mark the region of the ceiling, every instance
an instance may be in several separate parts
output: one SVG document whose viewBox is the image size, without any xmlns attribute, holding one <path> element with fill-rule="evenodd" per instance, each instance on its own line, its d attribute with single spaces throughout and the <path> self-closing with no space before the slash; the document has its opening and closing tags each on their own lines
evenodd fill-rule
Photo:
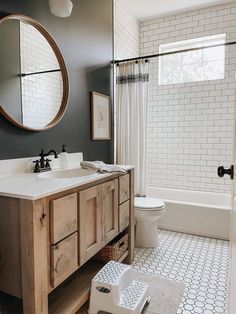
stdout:
<svg viewBox="0 0 236 314">
<path fill-rule="evenodd" d="M 227 2 L 231 2 L 234 0 L 126 0 L 127 10 L 137 18 L 140 20 L 144 20 L 150 17 L 155 16 L 161 16 L 177 12 L 184 11 L 205 6 L 221 4 Z"/>
</svg>

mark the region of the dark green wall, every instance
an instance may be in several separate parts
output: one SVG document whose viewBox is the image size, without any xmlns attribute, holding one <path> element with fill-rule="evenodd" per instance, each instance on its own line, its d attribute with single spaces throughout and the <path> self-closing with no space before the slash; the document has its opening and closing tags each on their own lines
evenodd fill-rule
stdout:
<svg viewBox="0 0 236 314">
<path fill-rule="evenodd" d="M 20 129 L 12 125 L 4 118 L 0 116 L 0 159 L 4 159 L 33 156 L 38 154 L 41 148 L 48 149 L 53 148 L 59 151 L 62 144 L 67 144 L 68 152 L 74 152 L 79 151 L 84 153 L 84 158 L 89 160 L 98 159 L 107 162 L 112 161 L 113 149 L 113 141 L 90 141 L 90 112 L 89 91 L 93 90 L 102 93 L 112 96 L 112 71 L 111 62 L 113 58 L 112 0 L 73 0 L 74 6 L 72 14 L 69 18 L 57 18 L 50 13 L 48 6 L 48 0 L 12 0 L 10 1 L 0 0 L 0 12 L 17 13 L 28 15 L 36 19 L 45 26 L 54 38 L 60 48 L 65 60 L 68 70 L 70 81 L 70 96 L 68 108 L 61 122 L 56 126 L 48 131 L 38 132 L 31 132 Z"/>
</svg>

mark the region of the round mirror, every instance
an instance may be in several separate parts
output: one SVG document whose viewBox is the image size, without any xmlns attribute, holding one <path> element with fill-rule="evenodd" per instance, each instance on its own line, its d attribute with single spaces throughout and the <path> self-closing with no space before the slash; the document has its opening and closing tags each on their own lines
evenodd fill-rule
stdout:
<svg viewBox="0 0 236 314">
<path fill-rule="evenodd" d="M 69 84 L 67 71 L 63 57 L 57 45 L 54 40 L 42 25 L 35 20 L 29 17 L 20 15 L 10 15 L 0 20 L 0 112 L 11 122 L 20 127 L 25 129 L 38 131 L 51 128 L 59 122 L 65 112 L 68 100 L 69 90 Z"/>
</svg>

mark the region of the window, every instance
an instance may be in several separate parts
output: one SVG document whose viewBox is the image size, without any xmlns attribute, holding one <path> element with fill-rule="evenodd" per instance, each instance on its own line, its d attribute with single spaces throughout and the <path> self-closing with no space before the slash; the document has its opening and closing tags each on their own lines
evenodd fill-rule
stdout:
<svg viewBox="0 0 236 314">
<path fill-rule="evenodd" d="M 225 46 L 221 46 L 219 47 L 214 47 L 201 50 L 193 51 L 170 55 L 159 57 L 159 85 L 183 83 L 189 82 L 224 79 L 225 65 Z M 159 53 L 163 53 L 193 48 L 216 45 L 225 43 L 226 34 L 221 34 L 217 35 L 199 38 L 176 42 L 160 45 L 159 49 Z"/>
</svg>

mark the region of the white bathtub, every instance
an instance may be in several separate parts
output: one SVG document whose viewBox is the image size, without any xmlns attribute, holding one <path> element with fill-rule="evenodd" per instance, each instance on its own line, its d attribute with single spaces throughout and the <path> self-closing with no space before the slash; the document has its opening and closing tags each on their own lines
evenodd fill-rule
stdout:
<svg viewBox="0 0 236 314">
<path fill-rule="evenodd" d="M 160 198 L 165 201 L 167 210 L 165 215 L 159 220 L 159 227 L 165 229 L 182 232 L 217 238 L 229 240 L 230 213 L 231 207 L 230 194 L 211 193 L 209 192 L 194 191 L 148 186 L 147 189 L 147 196 Z"/>
</svg>

